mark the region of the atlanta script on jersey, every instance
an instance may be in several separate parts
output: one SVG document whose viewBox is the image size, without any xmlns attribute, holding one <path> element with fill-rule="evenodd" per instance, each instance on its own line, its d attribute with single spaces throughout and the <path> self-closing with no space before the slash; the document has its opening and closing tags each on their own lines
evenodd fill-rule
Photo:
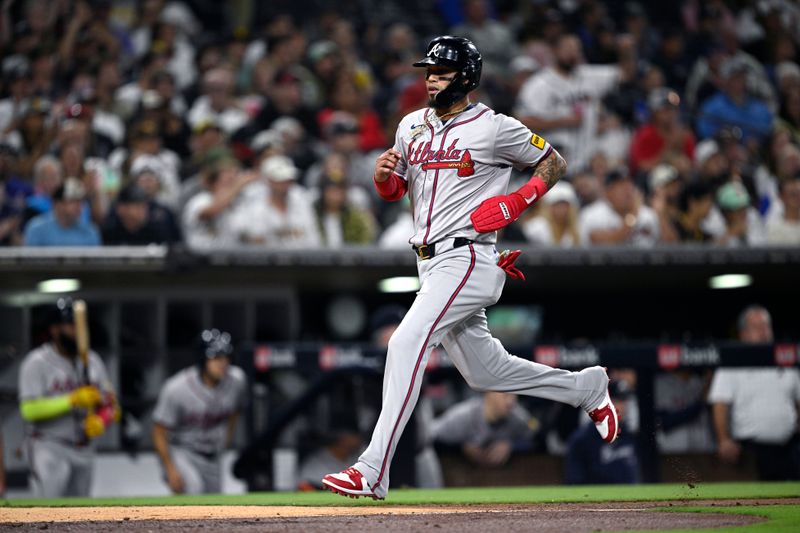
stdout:
<svg viewBox="0 0 800 533">
<path fill-rule="evenodd" d="M 532 169 L 551 152 L 552 148 L 542 137 L 532 132 L 516 119 L 495 112 L 483 104 L 473 104 L 462 113 L 442 123 L 431 109 L 423 109 L 407 115 L 398 127 L 394 148 L 403 154 L 395 169 L 396 174 L 407 181 L 416 231 L 409 241 L 415 245 L 427 244 L 449 237 L 465 237 L 472 240 L 489 243 L 494 242 L 495 234 L 478 234 L 471 225 L 470 214 L 487 198 L 506 193 L 512 168 L 520 170 Z"/>
</svg>

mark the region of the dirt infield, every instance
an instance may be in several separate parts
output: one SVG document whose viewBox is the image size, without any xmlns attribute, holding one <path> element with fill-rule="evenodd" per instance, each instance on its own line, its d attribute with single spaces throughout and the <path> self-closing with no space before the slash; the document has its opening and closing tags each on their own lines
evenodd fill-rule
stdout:
<svg viewBox="0 0 800 533">
<path fill-rule="evenodd" d="M 342 531 L 371 531 L 394 532 L 432 529 L 437 531 L 465 533 L 495 531 L 511 532 L 518 531 L 553 532 L 569 531 L 582 532 L 631 530 L 659 530 L 737 526 L 761 522 L 760 518 L 751 516 L 709 513 L 663 513 L 651 512 L 654 508 L 708 505 L 722 506 L 745 505 L 798 504 L 800 499 L 768 500 L 641 502 L 620 502 L 600 504 L 546 504 L 455 506 L 298 507 L 257 506 L 94 507 L 74 508 L 0 508 L 0 531 L 30 531 L 34 530 L 95 532 L 108 531 L 172 533 L 185 531 L 220 532 L 283 531 L 323 532 Z"/>
</svg>

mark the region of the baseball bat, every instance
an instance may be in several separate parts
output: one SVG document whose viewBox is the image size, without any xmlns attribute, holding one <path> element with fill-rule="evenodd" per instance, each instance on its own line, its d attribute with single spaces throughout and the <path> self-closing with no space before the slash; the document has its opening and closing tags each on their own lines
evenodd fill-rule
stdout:
<svg viewBox="0 0 800 533">
<path fill-rule="evenodd" d="M 88 326 L 87 307 L 85 301 L 81 300 L 76 300 L 73 304 L 73 309 L 75 330 L 76 342 L 78 350 L 78 354 L 83 367 L 83 373 L 82 380 L 84 385 L 90 385 L 89 374 L 89 333 Z"/>
</svg>

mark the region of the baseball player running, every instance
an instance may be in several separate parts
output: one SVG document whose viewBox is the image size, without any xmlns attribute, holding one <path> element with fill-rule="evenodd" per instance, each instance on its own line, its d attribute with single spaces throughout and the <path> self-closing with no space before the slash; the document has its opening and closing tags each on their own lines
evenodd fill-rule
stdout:
<svg viewBox="0 0 800 533">
<path fill-rule="evenodd" d="M 192 494 L 221 492 L 221 471 L 220 454 L 232 442 L 238 413 L 244 404 L 246 385 L 245 373 L 238 367 L 230 365 L 233 350 L 230 334 L 214 329 L 202 331 L 199 341 L 198 364 L 184 369 L 166 381 L 161 391 L 153 416 L 154 426 L 152 434 L 154 446 L 163 466 L 166 480 L 172 492 Z"/>
<path fill-rule="evenodd" d="M 467 94 L 479 85 L 482 63 L 480 52 L 468 39 L 444 35 L 431 40 L 425 57 L 413 66 L 425 68 L 430 107 L 408 114 L 398 125 L 394 147 L 378 156 L 373 182 L 382 198 L 394 202 L 409 193 L 416 230 L 409 241 L 417 255 L 421 287 L 413 304 L 389 342 L 384 378 L 382 410 L 367 449 L 352 468 L 323 477 L 322 484 L 341 496 L 385 498 L 389 485 L 389 467 L 399 439 L 417 401 L 424 370 L 432 348 L 440 343 L 473 390 L 513 392 L 563 402 L 586 409 L 604 441 L 611 443 L 617 436 L 617 416 L 608 394 L 608 378 L 604 369 L 597 366 L 574 372 L 548 367 L 509 354 L 488 330 L 485 309 L 499 300 L 506 275 L 524 279 L 514 263 L 520 252 L 498 254 L 495 248 L 496 231 L 514 221 L 562 177 L 567 167 L 562 157 L 541 137 L 527 129 L 517 120 L 497 113 L 481 103 L 471 103 Z M 522 188 L 507 195 L 511 167 L 536 173 Z"/>
<path fill-rule="evenodd" d="M 107 426 L 119 419 L 119 408 L 104 364 L 96 352 L 90 351 L 88 361 L 88 383 L 85 382 L 84 366 L 78 356 L 72 301 L 62 297 L 51 310 L 48 319 L 48 332 L 50 340 L 28 353 L 22 363 L 19 375 L 19 399 L 22 418 L 28 423 L 27 449 L 33 493 L 38 497 L 89 496 L 94 458 L 93 439 L 102 435 Z"/>
</svg>

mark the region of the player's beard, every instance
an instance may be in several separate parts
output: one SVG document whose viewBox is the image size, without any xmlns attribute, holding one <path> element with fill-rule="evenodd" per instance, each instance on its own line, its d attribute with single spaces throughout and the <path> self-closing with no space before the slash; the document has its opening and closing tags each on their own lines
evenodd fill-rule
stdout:
<svg viewBox="0 0 800 533">
<path fill-rule="evenodd" d="M 440 109 L 444 107 L 442 104 L 438 103 L 435 97 L 437 95 L 434 95 L 429 97 L 428 103 L 429 107 L 430 107 L 434 109 Z"/>
<path fill-rule="evenodd" d="M 59 333 L 56 339 L 57 343 L 61 350 L 64 354 L 70 357 L 74 357 L 78 354 L 78 349 L 76 339 L 63 333 Z"/>
</svg>

